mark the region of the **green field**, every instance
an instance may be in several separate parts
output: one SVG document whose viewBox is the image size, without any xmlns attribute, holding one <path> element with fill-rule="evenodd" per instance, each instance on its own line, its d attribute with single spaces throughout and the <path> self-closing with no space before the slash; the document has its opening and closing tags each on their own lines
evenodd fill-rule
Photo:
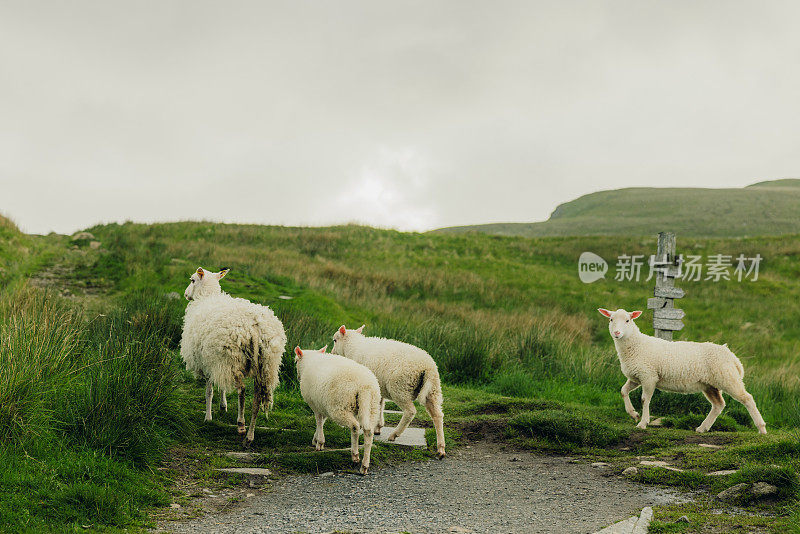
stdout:
<svg viewBox="0 0 800 534">
<path fill-rule="evenodd" d="M 307 454 L 314 428 L 312 415 L 299 396 L 290 348 L 325 346 L 337 326 L 367 324 L 365 333 L 397 338 L 423 346 L 437 360 L 445 385 L 445 419 L 451 448 L 468 437 L 489 432 L 519 447 L 603 459 L 621 467 L 634 464 L 636 455 L 669 456 L 690 471 L 677 476 L 641 470 L 639 481 L 719 491 L 727 482 L 702 474 L 707 470 L 741 468 L 736 481 L 768 481 L 781 487 L 777 501 L 740 503 L 748 511 L 776 516 L 719 517 L 702 497 L 693 507 L 691 533 L 748 524 L 769 532 L 798 528 L 796 471 L 800 464 L 800 236 L 749 239 L 699 238 L 678 234 L 679 253 L 763 256 L 758 281 L 678 282 L 688 294 L 679 304 L 688 313 L 679 338 L 726 342 L 745 364 L 746 382 L 768 424 L 769 436 L 757 435 L 744 408 L 731 399 L 708 439 L 727 445 L 721 452 L 697 451 L 694 428 L 709 410 L 705 398 L 657 392 L 651 407 L 655 417 L 664 416 L 664 427 L 638 431 L 623 410 L 619 389 L 624 381 L 599 307 L 641 309 L 652 292 L 652 282 L 616 282 L 611 269 L 605 279 L 586 285 L 577 278 L 577 257 L 586 250 L 611 260 L 621 254 L 652 254 L 656 236 L 621 239 L 613 236 L 535 238 L 404 233 L 363 227 L 298 228 L 190 223 L 105 225 L 88 229 L 102 245 L 96 249 L 63 235 L 23 236 L 9 223 L 0 224 L 0 275 L 5 286 L 0 303 L 0 431 L 3 437 L 0 495 L 0 523 L 7 530 L 131 528 L 149 525 L 153 512 L 184 498 L 174 469 L 155 470 L 176 447 L 200 459 L 190 474 L 200 480 L 213 480 L 213 467 L 225 464 L 214 452 L 239 447 L 231 412 L 210 424 L 202 422 L 203 386 L 183 370 L 177 353 L 184 302 L 180 296 L 196 266 L 233 269 L 222 283 L 226 292 L 271 306 L 283 321 L 289 338 L 271 426 L 294 429 L 293 433 L 258 432 L 254 447 L 274 471 L 284 473 L 350 468 L 347 453 Z M 433 456 L 433 450 L 407 453 L 378 444 L 373 466 Z M 675 531 L 668 521 L 687 512 L 666 508 L 657 512 L 662 531 Z M 327 428 L 329 446 L 347 446 L 348 434 L 331 426 Z M 640 321 L 643 332 L 652 333 L 648 311 Z M 430 424 L 422 410 L 418 422 Z"/>
<path fill-rule="evenodd" d="M 665 229 L 686 237 L 731 237 L 800 234 L 800 179 L 786 179 L 758 183 L 742 188 L 718 189 L 694 188 L 630 188 L 592 193 L 558 206 L 547 221 L 531 223 L 499 223 L 443 228 L 435 233 L 458 234 L 476 232 L 500 235 L 532 237 L 590 235 L 653 235 Z"/>
</svg>

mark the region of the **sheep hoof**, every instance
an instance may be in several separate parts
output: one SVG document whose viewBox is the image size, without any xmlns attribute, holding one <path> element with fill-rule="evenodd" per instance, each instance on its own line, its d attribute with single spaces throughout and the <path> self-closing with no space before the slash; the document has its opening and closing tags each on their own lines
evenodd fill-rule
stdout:
<svg viewBox="0 0 800 534">
<path fill-rule="evenodd" d="M 630 414 L 634 421 L 638 422 L 640 419 L 640 414 L 637 412 L 632 412 L 634 413 Z"/>
<path fill-rule="evenodd" d="M 647 425 L 647 424 L 643 422 L 643 421 L 636 425 L 638 429 L 646 429 Z"/>
<path fill-rule="evenodd" d="M 366 466 L 362 465 L 359 470 L 359 472 L 362 476 L 368 474 L 368 466 Z"/>
<path fill-rule="evenodd" d="M 398 436 L 394 433 L 393 433 L 388 436 L 387 441 L 395 441 L 397 437 Z"/>
<path fill-rule="evenodd" d="M 239 435 L 243 435 L 247 432 L 246 427 L 244 423 L 238 423 L 237 426 L 237 432 Z"/>
<path fill-rule="evenodd" d="M 373 433 L 375 435 L 380 435 L 381 433 L 381 427 L 379 427 L 375 429 Z"/>
<path fill-rule="evenodd" d="M 208 422 L 212 421 L 212 417 L 208 415 L 207 414 L 204 418 L 204 422 Z"/>
<path fill-rule="evenodd" d="M 763 427 L 759 427 L 758 431 L 760 435 L 761 434 L 766 435 L 767 433 L 765 426 L 761 426 Z"/>
<path fill-rule="evenodd" d="M 352 461 L 355 465 L 356 464 L 360 463 L 360 458 L 357 454 L 356 456 L 352 456 Z"/>
<path fill-rule="evenodd" d="M 317 442 L 315 446 L 315 450 L 320 451 L 324 449 L 324 443 Z"/>
<path fill-rule="evenodd" d="M 443 459 L 446 455 L 445 451 L 443 450 L 439 450 L 437 453 L 437 458 L 439 459 Z"/>
<path fill-rule="evenodd" d="M 699 427 L 697 427 L 696 430 L 697 433 L 704 433 L 708 430 L 701 426 Z"/>
</svg>

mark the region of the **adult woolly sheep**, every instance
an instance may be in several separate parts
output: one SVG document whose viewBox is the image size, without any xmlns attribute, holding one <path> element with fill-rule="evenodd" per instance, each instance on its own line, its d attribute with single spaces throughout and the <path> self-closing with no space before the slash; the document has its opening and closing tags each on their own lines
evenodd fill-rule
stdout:
<svg viewBox="0 0 800 534">
<path fill-rule="evenodd" d="M 329 418 L 351 431 L 351 458 L 354 463 L 359 463 L 358 434 L 363 428 L 364 436 L 364 454 L 360 469 L 360 474 L 367 474 L 370 463 L 370 455 L 373 442 L 373 430 L 379 418 L 381 396 L 378 382 L 374 374 L 366 367 L 339 355 L 325 354 L 327 346 L 318 351 L 308 350 L 303 351 L 299 346 L 295 348 L 295 359 L 302 397 L 313 410 L 316 420 L 316 431 L 311 443 L 318 450 L 323 450 L 325 441 L 324 432 L 324 422 Z"/>
<path fill-rule="evenodd" d="M 199 268 L 192 275 L 184 296 L 189 301 L 184 318 L 183 332 L 181 342 L 181 355 L 189 370 L 207 379 L 205 420 L 211 420 L 211 408 L 214 384 L 222 389 L 223 396 L 235 387 L 238 391 L 238 404 L 237 429 L 240 434 L 245 434 L 244 406 L 245 402 L 245 377 L 252 376 L 254 380 L 254 394 L 251 420 L 244 442 L 247 446 L 254 440 L 254 430 L 258 412 L 263 403 L 267 414 L 273 403 L 273 393 L 278 384 L 278 374 L 286 341 L 286 337 L 282 323 L 268 307 L 252 303 L 245 299 L 234 298 L 222 291 L 219 282 L 230 270 L 226 269 L 215 273 Z"/>
<path fill-rule="evenodd" d="M 376 376 L 381 389 L 380 417 L 374 433 L 379 434 L 384 424 L 384 416 L 383 411 L 386 397 L 396 403 L 404 413 L 398 425 L 387 439 L 393 442 L 408 426 L 416 415 L 415 399 L 423 404 L 431 418 L 436 432 L 437 444 L 437 456 L 442 459 L 445 455 L 445 444 L 443 428 L 442 395 L 440 378 L 437 366 L 432 357 L 425 351 L 410 344 L 394 340 L 376 337 L 367 337 L 362 334 L 364 325 L 355 330 L 347 330 L 343 324 L 333 336 L 334 346 L 331 352 L 353 360 L 369 368 Z"/>
<path fill-rule="evenodd" d="M 634 410 L 629 397 L 630 392 L 642 385 L 642 416 L 637 428 L 645 429 L 650 420 L 649 404 L 655 389 L 681 393 L 703 393 L 712 405 L 710 413 L 695 431 L 703 433 L 709 430 L 726 405 L 720 391 L 725 391 L 746 407 L 759 433 L 766 434 L 766 426 L 752 396 L 746 390 L 743 382 L 744 370 L 740 361 L 726 345 L 718 345 L 710 342 L 668 341 L 641 333 L 634 321 L 641 315 L 641 311 L 628 312 L 622 308 L 613 312 L 599 307 L 599 312 L 609 319 L 609 331 L 614 341 L 623 373 L 628 379 L 621 390 L 626 411 L 635 420 L 639 420 L 639 414 Z"/>
</svg>

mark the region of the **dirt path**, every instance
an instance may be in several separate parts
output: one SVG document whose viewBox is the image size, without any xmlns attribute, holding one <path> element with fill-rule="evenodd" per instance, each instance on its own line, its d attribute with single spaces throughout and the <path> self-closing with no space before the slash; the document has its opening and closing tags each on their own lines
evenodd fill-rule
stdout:
<svg viewBox="0 0 800 534">
<path fill-rule="evenodd" d="M 247 500 L 246 504 L 225 514 L 211 515 L 188 522 L 162 524 L 167 531 L 178 532 L 240 533 L 323 533 L 327 532 L 394 533 L 486 532 L 499 533 L 585 533 L 594 531 L 639 512 L 643 506 L 671 503 L 678 495 L 673 491 L 631 483 L 616 477 L 604 476 L 601 470 L 560 457 L 549 457 L 508 450 L 497 444 L 473 443 L 441 461 L 410 463 L 374 471 L 365 477 L 349 474 L 292 476 L 277 482 L 270 491 Z"/>
</svg>

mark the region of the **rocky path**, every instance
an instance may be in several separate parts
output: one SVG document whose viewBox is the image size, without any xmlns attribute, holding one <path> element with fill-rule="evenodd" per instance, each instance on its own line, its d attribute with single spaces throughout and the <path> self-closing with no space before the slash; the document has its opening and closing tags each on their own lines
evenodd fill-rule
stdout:
<svg viewBox="0 0 800 534">
<path fill-rule="evenodd" d="M 668 503 L 678 497 L 674 491 L 631 483 L 618 477 L 603 476 L 602 470 L 560 457 L 549 457 L 508 450 L 497 444 L 473 443 L 441 461 L 434 460 L 375 470 L 365 477 L 352 474 L 309 475 L 288 477 L 275 483 L 271 490 L 246 500 L 245 504 L 224 514 L 213 514 L 187 522 L 162 524 L 163 529 L 173 532 L 246 533 L 325 533 L 329 532 L 400 533 L 490 532 L 495 533 L 582 533 L 593 532 L 639 512 L 643 507 Z"/>
</svg>

